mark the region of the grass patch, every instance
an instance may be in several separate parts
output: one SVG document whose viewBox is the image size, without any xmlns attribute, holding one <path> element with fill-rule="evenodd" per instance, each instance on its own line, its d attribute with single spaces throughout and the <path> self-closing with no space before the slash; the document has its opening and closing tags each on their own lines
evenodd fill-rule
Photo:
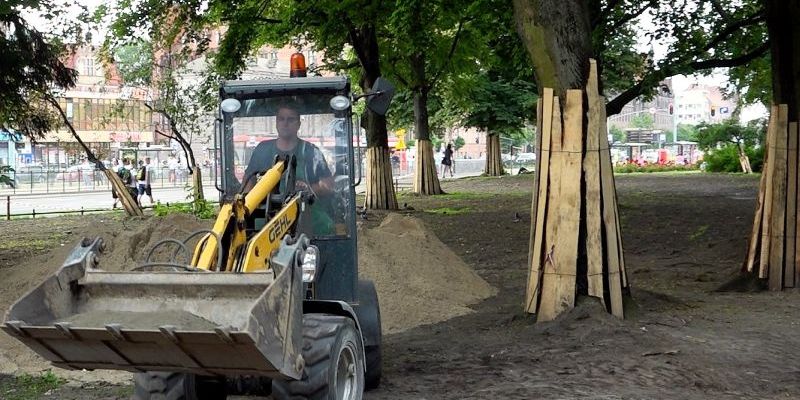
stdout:
<svg viewBox="0 0 800 400">
<path fill-rule="evenodd" d="M 445 215 L 451 215 L 464 214 L 469 212 L 472 210 L 468 207 L 440 207 L 442 208 L 437 208 L 424 210 L 425 212 L 434 214 Z"/>
<path fill-rule="evenodd" d="M 52 233 L 47 239 L 37 238 L 13 239 L 7 239 L 0 242 L 0 250 L 4 251 L 11 250 L 30 250 L 39 251 L 49 249 L 62 243 L 67 237 L 67 235 L 62 233 Z"/>
<path fill-rule="evenodd" d="M 67 382 L 50 371 L 37 375 L 25 374 L 0 382 L 0 398 L 7 400 L 34 400 L 49 391 L 56 389 Z"/>
<path fill-rule="evenodd" d="M 709 227 L 708 225 L 701 225 L 695 232 L 689 236 L 689 241 L 694 241 L 702 237 L 707 231 Z"/>
</svg>

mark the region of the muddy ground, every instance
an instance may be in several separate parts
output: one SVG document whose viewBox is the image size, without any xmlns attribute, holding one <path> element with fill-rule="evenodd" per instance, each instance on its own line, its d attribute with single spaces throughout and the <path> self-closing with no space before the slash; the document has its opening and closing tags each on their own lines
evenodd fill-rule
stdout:
<svg viewBox="0 0 800 400">
<path fill-rule="evenodd" d="M 384 380 L 380 389 L 366 394 L 365 399 L 643 399 L 664 398 L 689 399 L 800 399 L 800 295 L 796 292 L 721 292 L 714 290 L 735 277 L 744 257 L 747 237 L 751 226 L 758 183 L 757 177 L 693 174 L 647 174 L 617 176 L 626 263 L 633 295 L 626 305 L 627 318 L 621 321 L 598 311 L 594 301 L 584 299 L 574 311 L 554 322 L 536 324 L 522 312 L 530 220 L 531 177 L 476 178 L 453 181 L 442 185 L 451 195 L 426 198 L 403 196 L 400 201 L 414 210 L 403 211 L 418 218 L 496 290 L 498 294 L 472 307 L 476 312 L 435 324 L 418 327 L 384 337 Z M 93 221 L 75 219 L 4 223 L 0 240 L 0 271 L 13 271 L 13 259 L 41 254 L 48 238 Z M 76 379 L 40 398 L 52 399 L 126 399 L 131 386 L 80 382 Z M 377 225 L 385 215 L 371 212 L 366 223 Z M 25 243 L 24 250 L 6 243 Z"/>
</svg>

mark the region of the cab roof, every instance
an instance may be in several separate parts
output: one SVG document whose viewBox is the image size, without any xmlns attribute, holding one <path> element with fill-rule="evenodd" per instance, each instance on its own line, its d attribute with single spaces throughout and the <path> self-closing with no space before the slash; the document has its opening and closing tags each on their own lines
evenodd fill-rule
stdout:
<svg viewBox="0 0 800 400">
<path fill-rule="evenodd" d="M 253 80 L 229 80 L 224 82 L 221 88 L 221 93 L 222 97 L 244 97 L 248 98 L 292 94 L 328 92 L 335 92 L 337 93 L 349 91 L 349 82 L 347 78 L 342 76 L 335 76 L 333 77 L 314 77 L 275 79 Z"/>
</svg>

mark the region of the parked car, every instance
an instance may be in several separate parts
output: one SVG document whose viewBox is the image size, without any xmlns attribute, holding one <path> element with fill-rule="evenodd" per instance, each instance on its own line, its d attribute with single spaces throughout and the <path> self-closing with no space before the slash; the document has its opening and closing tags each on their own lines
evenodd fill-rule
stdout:
<svg viewBox="0 0 800 400">
<path fill-rule="evenodd" d="M 29 166 L 21 166 L 17 168 L 13 174 L 15 181 L 18 186 L 21 185 L 35 183 L 45 183 L 48 178 L 46 169 L 44 167 L 35 165 Z"/>
<path fill-rule="evenodd" d="M 535 162 L 536 158 L 536 154 L 534 153 L 519 153 L 516 158 L 516 160 L 515 160 L 517 164 L 532 164 Z"/>
<path fill-rule="evenodd" d="M 87 164 L 83 164 L 79 165 L 74 165 L 69 167 L 65 170 L 55 173 L 55 180 L 59 182 L 63 181 L 68 182 L 78 182 L 79 180 L 83 180 L 83 182 L 90 183 L 94 180 L 99 179 L 102 174 L 102 172 L 93 165 Z"/>
</svg>

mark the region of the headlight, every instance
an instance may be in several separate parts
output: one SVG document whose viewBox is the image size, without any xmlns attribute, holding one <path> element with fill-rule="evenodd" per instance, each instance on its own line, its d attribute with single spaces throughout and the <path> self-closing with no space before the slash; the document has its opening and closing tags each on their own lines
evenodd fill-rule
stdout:
<svg viewBox="0 0 800 400">
<path fill-rule="evenodd" d="M 330 99 L 330 105 L 333 110 L 339 111 L 343 111 L 347 109 L 350 105 L 350 101 L 347 96 L 338 95 Z"/>
<path fill-rule="evenodd" d="M 230 98 L 223 100 L 221 103 L 221 108 L 224 112 L 229 113 L 233 113 L 238 111 L 241 107 L 241 102 L 238 100 L 234 98 Z"/>
<path fill-rule="evenodd" d="M 314 282 L 319 258 L 318 257 L 319 252 L 316 246 L 311 245 L 307 247 L 304 255 L 302 263 L 302 276 L 303 282 L 308 283 Z"/>
</svg>

